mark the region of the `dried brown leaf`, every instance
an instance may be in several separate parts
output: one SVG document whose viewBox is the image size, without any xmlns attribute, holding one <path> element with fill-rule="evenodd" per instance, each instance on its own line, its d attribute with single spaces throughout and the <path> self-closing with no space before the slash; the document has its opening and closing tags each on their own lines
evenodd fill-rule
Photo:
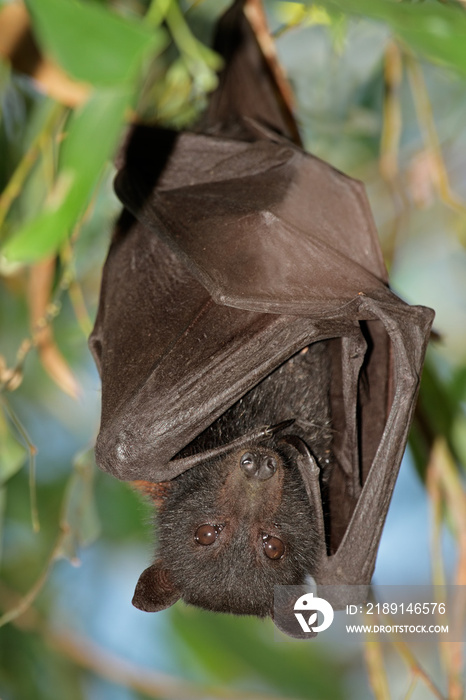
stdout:
<svg viewBox="0 0 466 700">
<path fill-rule="evenodd" d="M 55 343 L 51 326 L 49 321 L 50 299 L 55 268 L 55 258 L 50 258 L 34 265 L 31 269 L 29 281 L 28 296 L 29 312 L 34 344 L 38 350 L 41 362 L 45 370 L 57 385 L 67 394 L 76 399 L 80 394 L 80 388 L 69 366 Z"/>
</svg>

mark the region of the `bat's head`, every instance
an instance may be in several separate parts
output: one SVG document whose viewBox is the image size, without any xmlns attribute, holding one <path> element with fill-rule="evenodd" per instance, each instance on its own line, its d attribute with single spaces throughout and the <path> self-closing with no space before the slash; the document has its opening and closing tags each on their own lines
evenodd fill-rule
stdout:
<svg viewBox="0 0 466 700">
<path fill-rule="evenodd" d="M 155 563 L 141 574 L 132 604 L 144 611 L 157 611 L 168 607 L 181 598 L 186 602 L 209 610 L 239 614 L 251 614 L 264 617 L 273 613 L 274 585 L 300 585 L 315 566 L 316 546 L 315 520 L 299 471 L 293 463 L 291 451 L 288 446 L 270 440 L 270 444 L 254 444 L 188 470 L 174 480 L 158 499 L 161 503 L 157 514 L 158 548 Z"/>
</svg>

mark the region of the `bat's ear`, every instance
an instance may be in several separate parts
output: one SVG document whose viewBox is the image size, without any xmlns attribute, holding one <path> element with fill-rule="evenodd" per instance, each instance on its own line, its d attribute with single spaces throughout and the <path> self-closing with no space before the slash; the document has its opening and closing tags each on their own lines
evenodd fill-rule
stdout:
<svg viewBox="0 0 466 700">
<path fill-rule="evenodd" d="M 291 610 L 275 610 L 271 615 L 275 625 L 277 628 L 288 636 L 297 639 L 307 640 L 318 635 L 317 633 L 312 631 L 308 632 L 304 632 L 303 630 L 297 622 Z"/>
<path fill-rule="evenodd" d="M 270 614 L 276 627 L 285 634 L 296 639 L 308 639 L 317 636 L 317 632 L 310 630 L 304 631 L 297 619 L 294 612 L 294 605 L 300 593 L 296 593 L 296 587 L 293 587 L 293 592 L 288 592 L 285 587 L 280 587 L 278 594 L 274 596 L 274 606 Z M 308 588 L 303 588 L 303 593 L 307 592 Z"/>
<path fill-rule="evenodd" d="M 170 573 L 162 564 L 160 560 L 158 560 L 141 574 L 136 587 L 132 602 L 135 607 L 146 612 L 157 612 L 165 609 L 173 605 L 180 598 L 180 594 L 176 589 L 172 581 Z"/>
<path fill-rule="evenodd" d="M 143 480 L 135 480 L 130 483 L 133 487 L 144 495 L 150 498 L 156 506 L 160 507 L 166 498 L 170 487 L 170 481 L 157 483 Z"/>
</svg>

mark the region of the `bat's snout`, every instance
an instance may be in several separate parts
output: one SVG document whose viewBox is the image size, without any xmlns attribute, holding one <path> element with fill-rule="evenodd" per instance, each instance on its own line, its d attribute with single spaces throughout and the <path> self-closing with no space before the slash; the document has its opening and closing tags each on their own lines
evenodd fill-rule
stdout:
<svg viewBox="0 0 466 700">
<path fill-rule="evenodd" d="M 240 463 L 240 467 L 244 475 L 249 479 L 256 479 L 262 481 L 269 479 L 277 472 L 277 460 L 272 454 L 262 453 L 246 452 L 241 456 Z"/>
</svg>

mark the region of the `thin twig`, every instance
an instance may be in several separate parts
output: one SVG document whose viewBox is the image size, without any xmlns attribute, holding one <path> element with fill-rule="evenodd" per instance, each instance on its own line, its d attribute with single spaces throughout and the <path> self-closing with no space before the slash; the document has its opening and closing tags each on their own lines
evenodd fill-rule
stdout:
<svg viewBox="0 0 466 700">
<path fill-rule="evenodd" d="M 22 158 L 4 190 L 0 196 L 0 230 L 11 206 L 15 199 L 22 191 L 24 184 L 34 165 L 40 153 L 43 144 L 46 139 L 50 139 L 57 125 L 61 120 L 68 109 L 57 102 L 52 107 L 41 129 Z"/>
<path fill-rule="evenodd" d="M 151 0 L 149 7 L 144 17 L 144 21 L 150 25 L 151 27 L 156 28 L 162 23 L 165 18 L 170 5 L 173 0 Z"/>
<path fill-rule="evenodd" d="M 191 30 L 180 7 L 177 2 L 170 2 L 165 9 L 165 19 L 172 38 L 182 56 L 195 62 L 191 65 L 187 61 L 187 68 L 190 73 L 192 78 L 196 79 L 199 67 L 199 65 L 203 65 L 207 71 L 214 73 L 212 68 L 208 66 L 204 58 L 204 54 L 209 53 L 213 59 L 216 54 L 198 41 Z M 219 62 L 218 67 L 221 67 Z"/>
<path fill-rule="evenodd" d="M 441 541 L 441 531 L 443 519 L 440 483 L 438 472 L 432 453 L 429 463 L 426 470 L 426 487 L 432 509 L 431 553 L 432 567 L 432 579 L 435 586 L 446 586 L 445 571 Z"/>
<path fill-rule="evenodd" d="M 420 64 L 409 51 L 405 51 L 405 62 L 415 105 L 417 117 L 424 139 L 425 145 L 434 160 L 435 166 L 435 177 L 433 183 L 441 200 L 457 212 L 464 215 L 466 211 L 466 203 L 452 190 L 444 160 L 440 143 L 436 129 L 434 115 Z"/>
<path fill-rule="evenodd" d="M 66 535 L 65 531 L 61 530 L 51 553 L 41 574 L 35 582 L 27 594 L 18 601 L 16 605 L 0 617 L 0 627 L 1 627 L 15 620 L 29 609 L 46 582 L 48 578 L 51 569 L 61 550 L 62 543 Z"/>
<path fill-rule="evenodd" d="M 395 40 L 390 40 L 385 48 L 384 67 L 385 95 L 383 109 L 383 121 L 381 138 L 379 167 L 383 178 L 391 183 L 399 177 L 399 161 L 400 143 L 402 128 L 402 117 L 399 91 L 403 75 L 402 59 L 400 50 Z"/>
<path fill-rule="evenodd" d="M 70 284 L 68 292 L 69 296 L 77 322 L 85 337 L 88 338 L 92 330 L 93 324 L 86 307 L 85 301 L 81 286 L 77 281 L 75 277 Z"/>
<path fill-rule="evenodd" d="M 36 447 L 32 442 L 26 430 L 5 398 L 0 395 L 0 401 L 4 409 L 19 435 L 29 455 L 29 485 L 30 503 L 32 527 L 35 533 L 40 532 L 40 524 L 38 511 L 36 487 L 36 456 L 38 451 Z"/>
<path fill-rule="evenodd" d="M 452 520 L 458 543 L 458 564 L 455 579 L 456 588 L 454 597 L 450 604 L 451 608 L 449 619 L 449 623 L 455 638 L 461 639 L 466 625 L 466 596 L 464 592 L 466 588 L 466 495 L 455 464 L 446 441 L 442 438 L 438 438 L 434 443 L 428 468 L 439 485 L 443 492 L 448 511 Z M 449 700 L 461 700 L 464 696 L 464 682 L 462 678 L 462 672 L 464 660 L 464 647 L 462 641 L 439 644 L 448 679 Z"/>
<path fill-rule="evenodd" d="M 446 586 L 445 571 L 441 541 L 441 531 L 443 522 L 442 501 L 441 487 L 439 475 L 436 465 L 435 451 L 433 448 L 426 472 L 426 487 L 432 510 L 431 549 L 432 575 L 434 586 Z M 450 675 L 450 669 L 449 644 L 442 643 L 441 637 L 439 640 L 439 654 L 442 665 L 448 679 Z"/>
<path fill-rule="evenodd" d="M 376 699 L 379 700 L 390 700 L 390 693 L 387 676 L 384 665 L 383 654 L 380 641 L 373 636 L 370 641 L 366 641 L 364 647 L 364 653 L 366 666 L 370 685 Z"/>
<path fill-rule="evenodd" d="M 2 372 L 2 376 L 0 376 L 0 394 L 5 391 L 15 390 L 20 383 L 17 378 L 22 375 L 25 361 L 30 351 L 38 345 L 40 333 L 46 327 L 57 317 L 61 310 L 61 298 L 64 292 L 67 291 L 71 283 L 73 276 L 71 268 L 65 265 L 54 295 L 52 299 L 46 308 L 43 316 L 37 320 L 30 336 L 24 339 L 21 343 L 16 354 L 15 363 L 12 368 Z M 81 223 L 80 221 L 77 226 L 79 227 Z"/>
<path fill-rule="evenodd" d="M 384 249 L 385 257 L 388 262 L 392 261 L 396 248 L 399 235 L 403 225 L 404 215 L 409 209 L 409 202 L 402 184 L 399 168 L 400 145 L 402 130 L 402 114 L 400 98 L 400 90 L 403 74 L 403 67 L 401 53 L 396 41 L 392 40 L 387 43 L 385 52 L 384 69 L 385 91 L 383 107 L 383 118 L 380 145 L 379 171 L 389 190 L 393 203 L 395 211 L 389 245 L 389 250 Z"/>
<path fill-rule="evenodd" d="M 393 640 L 393 644 L 398 651 L 400 655 L 404 660 L 413 675 L 418 677 L 430 691 L 439 700 L 451 700 L 443 695 L 426 672 L 419 663 L 408 645 L 404 641 L 394 638 Z"/>
<path fill-rule="evenodd" d="M 275 43 L 270 32 L 262 0 L 246 0 L 244 7 L 244 12 L 252 28 L 263 55 L 265 61 L 272 76 L 286 115 L 287 124 L 292 134 L 294 140 L 297 144 L 302 145 L 299 133 L 293 113 L 294 101 L 295 103 L 294 95 L 283 68 L 278 58 Z"/>
<path fill-rule="evenodd" d="M 413 676 L 410 681 L 407 692 L 403 699 L 404 700 L 410 700 L 411 697 L 417 685 L 418 680 L 416 676 Z"/>
<path fill-rule="evenodd" d="M 78 324 L 86 338 L 90 335 L 93 324 L 87 310 L 84 297 L 81 286 L 78 282 L 74 264 L 74 251 L 73 246 L 79 236 L 81 227 L 90 218 L 95 206 L 96 198 L 96 194 L 100 187 L 100 182 L 95 189 L 95 193 L 90 202 L 78 226 L 74 229 L 71 237 L 71 241 L 66 241 L 60 251 L 60 258 L 66 268 L 69 272 L 69 282 L 67 288 L 68 293 Z"/>
</svg>

